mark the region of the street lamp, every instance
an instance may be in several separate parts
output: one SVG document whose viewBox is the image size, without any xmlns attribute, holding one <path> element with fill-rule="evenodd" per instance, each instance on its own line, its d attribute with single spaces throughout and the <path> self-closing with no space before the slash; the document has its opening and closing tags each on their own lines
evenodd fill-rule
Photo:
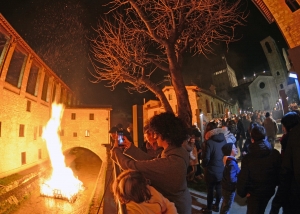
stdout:
<svg viewBox="0 0 300 214">
<path fill-rule="evenodd" d="M 204 138 L 203 123 L 203 113 L 201 108 L 199 112 L 200 112 L 199 118 L 200 116 L 200 128 L 201 134 L 202 142 L 204 142 Z"/>
</svg>

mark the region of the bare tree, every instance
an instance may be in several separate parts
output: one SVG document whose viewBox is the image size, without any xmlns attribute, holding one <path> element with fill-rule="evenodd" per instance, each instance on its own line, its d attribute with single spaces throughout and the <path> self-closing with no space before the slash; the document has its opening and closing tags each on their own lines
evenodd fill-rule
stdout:
<svg viewBox="0 0 300 214">
<path fill-rule="evenodd" d="M 235 30 L 236 26 L 243 25 L 247 15 L 240 8 L 241 0 L 112 0 L 109 5 L 111 6 L 111 10 L 103 20 L 103 23 L 96 28 L 97 33 L 97 37 L 92 40 L 93 55 L 95 72 L 92 73 L 96 79 L 95 82 L 103 81 L 108 81 L 108 86 L 114 89 L 120 82 L 125 82 L 130 84 L 128 91 L 135 90 L 139 92 L 150 90 L 158 97 L 166 111 L 173 111 L 162 90 L 161 84 L 166 81 L 166 76 L 170 77 L 172 86 L 173 86 L 176 94 L 178 110 L 178 115 L 190 125 L 192 120 L 191 108 L 182 75 L 183 54 L 188 51 L 194 54 L 207 54 L 213 52 L 211 45 L 217 42 L 226 42 L 227 44 L 235 40 Z M 160 75 L 161 79 L 156 78 Z"/>
</svg>

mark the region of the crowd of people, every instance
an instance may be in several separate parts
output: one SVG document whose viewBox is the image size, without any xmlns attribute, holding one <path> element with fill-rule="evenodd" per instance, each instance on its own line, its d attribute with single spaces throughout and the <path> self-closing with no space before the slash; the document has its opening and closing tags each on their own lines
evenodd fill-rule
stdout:
<svg viewBox="0 0 300 214">
<path fill-rule="evenodd" d="M 113 127 L 110 131 L 113 142 L 111 153 L 112 160 L 124 170 L 114 182 L 113 191 L 116 199 L 127 206 L 127 213 L 169 213 L 190 214 L 192 210 L 192 200 L 187 186 L 188 182 L 198 183 L 204 181 L 207 188 L 207 205 L 199 212 L 209 214 L 213 212 L 229 213 L 236 194 L 243 198 L 247 197 L 247 214 L 263 214 L 270 199 L 275 195 L 272 204 L 270 214 L 278 214 L 281 207 L 284 214 L 295 213 L 300 213 L 300 145 L 298 141 L 300 133 L 300 118 L 298 110 L 289 112 L 282 117 L 281 122 L 283 134 L 280 140 L 281 151 L 275 150 L 275 142 L 279 129 L 277 123 L 272 117 L 272 113 L 256 111 L 252 114 L 233 115 L 229 118 L 221 118 L 212 120 L 205 125 L 205 130 L 203 134 L 195 124 L 190 128 L 179 118 L 172 113 L 167 112 L 156 115 L 149 120 L 144 128 L 145 148 L 137 148 L 127 134 L 124 135 L 124 142 L 121 147 L 118 143 L 116 133 L 118 129 Z M 242 161 L 240 169 L 237 161 Z"/>
</svg>

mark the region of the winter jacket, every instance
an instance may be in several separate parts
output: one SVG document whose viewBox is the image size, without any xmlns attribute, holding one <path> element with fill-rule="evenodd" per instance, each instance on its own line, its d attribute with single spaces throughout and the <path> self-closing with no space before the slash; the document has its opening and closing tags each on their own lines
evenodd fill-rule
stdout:
<svg viewBox="0 0 300 214">
<path fill-rule="evenodd" d="M 240 138 L 241 135 L 244 140 L 246 138 L 245 133 L 244 127 L 242 122 L 240 118 L 237 123 L 237 129 L 236 138 L 237 142 Z"/>
<path fill-rule="evenodd" d="M 286 149 L 284 155 L 280 173 L 280 184 L 277 192 L 272 204 L 272 210 L 274 205 L 279 209 L 282 205 L 284 213 L 289 214 L 299 213 L 300 209 L 300 145 L 299 141 L 300 137 L 300 125 L 297 125 L 290 130 Z"/>
<path fill-rule="evenodd" d="M 205 181 L 208 183 L 215 182 L 219 182 L 222 180 L 224 167 L 223 160 L 223 154 L 221 148 L 227 143 L 225 137 L 221 128 L 216 128 L 206 133 L 205 136 L 204 149 L 202 152 L 202 165 L 204 168 Z"/>
<path fill-rule="evenodd" d="M 164 150 L 161 154 L 161 158 L 157 158 L 151 159 L 151 157 L 147 154 L 138 148 L 133 145 L 123 152 L 121 149 L 116 147 L 111 150 L 111 158 L 124 170 L 128 169 L 137 170 L 143 173 L 144 176 L 151 181 L 151 185 L 165 197 L 169 200 L 174 203 L 176 207 L 179 214 L 191 214 L 191 206 L 192 202 L 190 193 L 187 187 L 186 177 L 187 169 L 189 165 L 189 154 L 185 148 L 181 147 L 170 146 Z"/>
<path fill-rule="evenodd" d="M 238 176 L 237 188 L 237 192 L 241 197 L 245 197 L 249 193 L 255 197 L 260 198 L 269 199 L 274 194 L 276 185 L 278 185 L 279 181 L 278 179 L 279 177 L 280 164 L 281 164 L 280 154 L 277 150 L 272 148 L 269 142 L 265 139 L 250 144 L 248 148 L 249 153 L 243 157 L 241 164 L 241 170 Z"/>
<path fill-rule="evenodd" d="M 243 127 L 245 132 L 247 132 L 248 129 L 250 125 L 251 121 L 247 119 L 243 118 L 242 121 Z"/>
<path fill-rule="evenodd" d="M 236 160 L 235 157 L 229 156 L 225 156 L 224 155 L 223 160 L 225 167 L 223 172 L 222 185 L 222 189 L 224 189 L 231 192 L 235 191 L 237 182 L 237 177 L 240 171 Z"/>
<path fill-rule="evenodd" d="M 176 214 L 177 212 L 175 207 L 174 204 L 164 197 L 156 189 L 151 186 L 148 186 L 149 191 L 150 189 L 151 196 L 150 200 L 141 203 L 137 203 L 133 201 L 130 201 L 130 202 L 126 204 L 126 209 L 128 214 L 155 214 L 159 213 L 168 214 Z"/>
<path fill-rule="evenodd" d="M 273 119 L 269 117 L 267 117 L 264 121 L 262 125 L 263 125 L 266 131 L 266 136 L 271 137 L 272 137 L 274 140 L 278 131 L 278 127 L 276 121 Z"/>
</svg>

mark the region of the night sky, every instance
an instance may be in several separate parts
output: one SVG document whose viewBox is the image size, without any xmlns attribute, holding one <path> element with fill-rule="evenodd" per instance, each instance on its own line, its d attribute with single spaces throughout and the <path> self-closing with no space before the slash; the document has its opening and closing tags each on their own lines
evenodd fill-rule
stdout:
<svg viewBox="0 0 300 214">
<path fill-rule="evenodd" d="M 104 5 L 110 0 L 0 0 L 0 12 L 21 36 L 30 46 L 46 63 L 79 97 L 83 104 L 94 105 L 111 105 L 115 111 L 123 110 L 130 113 L 132 104 L 142 104 L 144 99 L 155 98 L 150 94 L 129 94 L 124 88 L 125 85 L 118 85 L 114 92 L 106 86 L 106 82 L 102 82 L 94 84 L 89 81 L 93 79 L 89 72 L 93 70 L 89 57 L 91 50 L 91 44 L 90 39 L 95 37 L 95 32 L 92 28 L 96 28 L 100 19 L 108 9 Z M 203 79 L 211 76 L 206 73 L 207 68 L 220 61 L 221 55 L 225 54 L 228 64 L 235 70 L 238 80 L 245 76 L 251 76 L 254 72 L 258 72 L 269 69 L 266 58 L 260 45 L 260 41 L 270 35 L 277 43 L 280 49 L 287 46 L 280 32 L 275 23 L 270 25 L 250 0 L 244 0 L 245 4 L 246 10 L 250 12 L 245 26 L 237 27 L 236 34 L 240 40 L 230 44 L 228 48 L 223 44 L 215 45 L 215 55 L 208 55 L 209 59 L 202 56 L 196 57 L 186 56 L 184 64 L 184 76 L 186 83 L 195 82 L 198 77 L 203 78 L 201 87 L 209 87 L 209 79 Z"/>
</svg>

